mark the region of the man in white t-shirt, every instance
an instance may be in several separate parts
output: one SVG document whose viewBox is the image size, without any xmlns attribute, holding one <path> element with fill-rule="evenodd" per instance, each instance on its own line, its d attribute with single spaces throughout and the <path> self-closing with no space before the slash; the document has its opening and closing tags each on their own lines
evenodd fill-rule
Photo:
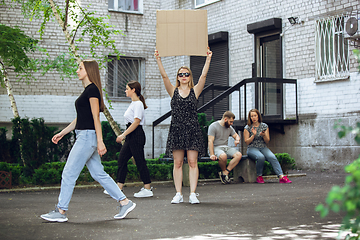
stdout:
<svg viewBox="0 0 360 240">
<path fill-rule="evenodd" d="M 226 184 L 230 183 L 229 173 L 239 162 L 242 158 L 242 154 L 237 150 L 228 146 L 228 139 L 231 135 L 235 140 L 235 147 L 239 144 L 240 140 L 240 136 L 236 132 L 231 125 L 234 123 L 235 116 L 231 111 L 226 111 L 223 115 L 222 119 L 213 123 L 209 126 L 208 133 L 208 147 L 210 159 L 214 161 L 218 159 L 219 165 L 222 171 L 219 172 L 219 176 L 222 183 Z M 227 158 L 232 158 L 232 159 L 227 166 Z"/>
</svg>

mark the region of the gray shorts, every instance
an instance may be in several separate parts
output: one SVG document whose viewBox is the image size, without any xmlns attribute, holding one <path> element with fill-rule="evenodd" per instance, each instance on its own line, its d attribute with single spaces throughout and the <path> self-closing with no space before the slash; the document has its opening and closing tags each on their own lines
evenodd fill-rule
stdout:
<svg viewBox="0 0 360 240">
<path fill-rule="evenodd" d="M 228 146 L 217 146 L 215 147 L 214 148 L 214 152 L 216 157 L 219 158 L 219 156 L 223 153 L 227 154 L 227 158 L 233 158 L 233 155 L 237 153 L 238 151 L 239 153 L 239 151 L 235 149 Z"/>
</svg>

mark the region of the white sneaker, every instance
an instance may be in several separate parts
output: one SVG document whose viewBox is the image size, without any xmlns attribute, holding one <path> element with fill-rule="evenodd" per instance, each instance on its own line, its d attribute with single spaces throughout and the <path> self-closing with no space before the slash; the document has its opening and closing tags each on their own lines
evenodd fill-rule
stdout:
<svg viewBox="0 0 360 240">
<path fill-rule="evenodd" d="M 140 191 L 134 194 L 134 197 L 140 198 L 151 197 L 153 196 L 152 188 L 152 186 L 150 190 L 143 187 Z"/>
<path fill-rule="evenodd" d="M 197 195 L 198 196 L 200 195 L 197 193 L 191 193 L 189 197 L 189 203 L 194 204 L 198 204 L 201 202 L 197 199 Z"/>
<path fill-rule="evenodd" d="M 111 195 L 105 190 L 102 192 L 107 195 Z"/>
<path fill-rule="evenodd" d="M 184 202 L 183 201 L 183 195 L 181 195 L 178 191 L 175 196 L 173 198 L 171 202 L 172 204 L 176 204 Z"/>
</svg>

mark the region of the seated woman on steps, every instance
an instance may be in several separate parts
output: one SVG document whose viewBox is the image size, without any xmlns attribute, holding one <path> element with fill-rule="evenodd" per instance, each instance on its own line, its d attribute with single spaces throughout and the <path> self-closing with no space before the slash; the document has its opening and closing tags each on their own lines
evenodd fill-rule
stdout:
<svg viewBox="0 0 360 240">
<path fill-rule="evenodd" d="M 253 109 L 249 111 L 248 117 L 247 124 L 244 129 L 244 142 L 248 145 L 247 152 L 248 157 L 256 161 L 257 183 L 264 183 L 263 177 L 262 177 L 265 160 L 267 160 L 272 166 L 275 172 L 279 178 L 279 183 L 292 183 L 283 173 L 280 165 L 275 155 L 268 149 L 266 144 L 270 141 L 269 129 L 267 124 L 262 122 L 261 114 L 257 109 Z"/>
</svg>

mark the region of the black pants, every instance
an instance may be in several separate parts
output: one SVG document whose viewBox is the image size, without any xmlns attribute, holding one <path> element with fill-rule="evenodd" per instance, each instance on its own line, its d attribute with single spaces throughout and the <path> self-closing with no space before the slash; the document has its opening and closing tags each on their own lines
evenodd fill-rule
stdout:
<svg viewBox="0 0 360 240">
<path fill-rule="evenodd" d="M 137 168 L 140 174 L 140 177 L 144 184 L 150 184 L 151 182 L 149 172 L 144 155 L 144 147 L 146 139 L 145 134 L 141 125 L 140 125 L 132 132 L 126 136 L 125 142 L 121 149 L 119 154 L 118 163 L 117 182 L 124 184 L 127 175 L 128 169 L 127 164 L 129 159 L 133 156 L 135 160 Z M 132 124 L 128 123 L 127 128 Z"/>
</svg>

